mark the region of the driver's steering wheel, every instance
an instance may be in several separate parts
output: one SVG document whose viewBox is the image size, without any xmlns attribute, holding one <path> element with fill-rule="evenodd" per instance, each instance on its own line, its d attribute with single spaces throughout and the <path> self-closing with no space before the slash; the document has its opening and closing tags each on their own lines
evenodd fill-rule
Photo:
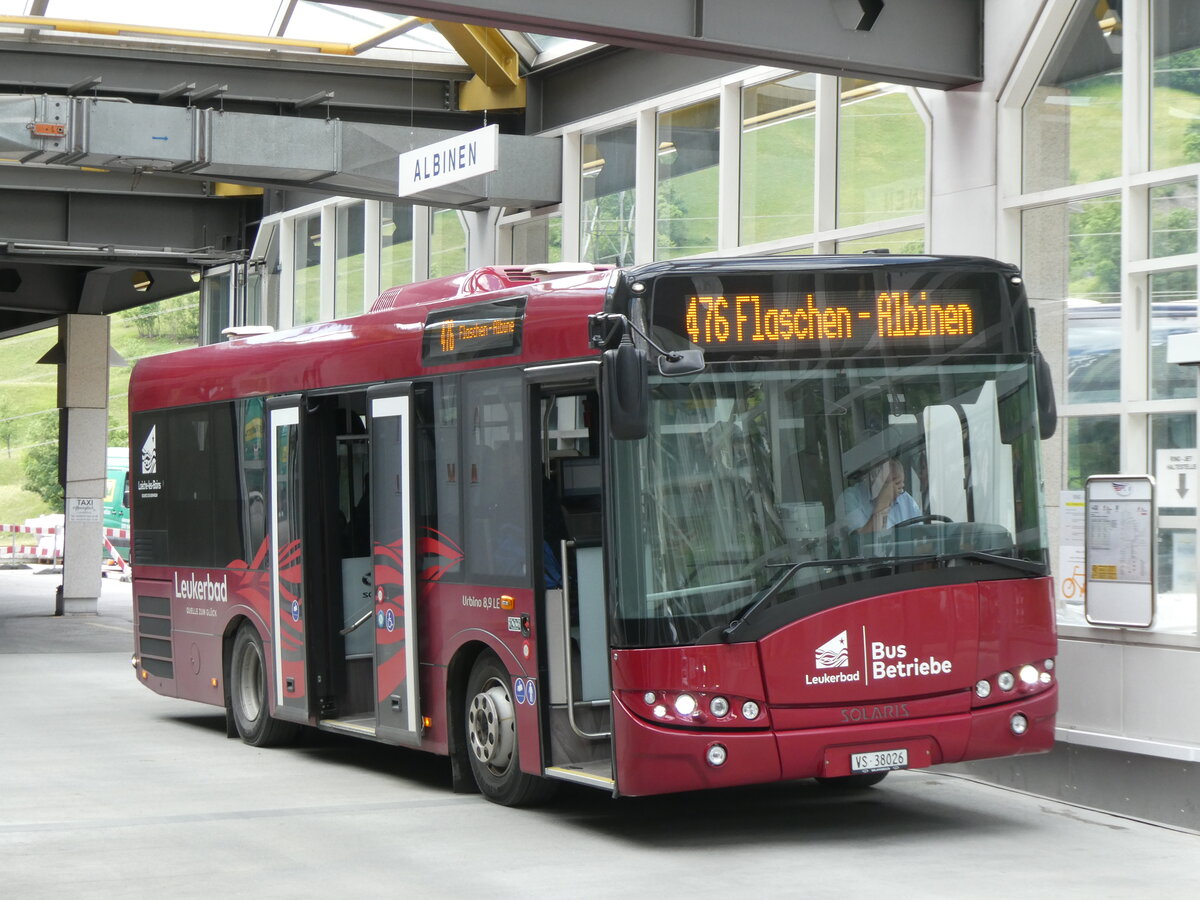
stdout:
<svg viewBox="0 0 1200 900">
<path fill-rule="evenodd" d="M 899 528 L 913 524 L 938 522 L 949 523 L 954 522 L 951 518 L 944 515 L 936 514 L 926 514 L 913 517 L 898 523 L 893 528 Z"/>
</svg>

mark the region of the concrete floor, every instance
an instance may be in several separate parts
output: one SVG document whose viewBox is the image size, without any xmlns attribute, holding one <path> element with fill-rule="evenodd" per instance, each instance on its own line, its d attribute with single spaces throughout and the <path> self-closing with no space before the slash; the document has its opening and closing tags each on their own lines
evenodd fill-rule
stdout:
<svg viewBox="0 0 1200 900">
<path fill-rule="evenodd" d="M 567 787 L 549 806 L 512 811 L 450 790 L 448 765 L 442 758 L 315 733 L 294 749 L 260 750 L 226 738 L 221 710 L 157 696 L 137 683 L 129 663 L 132 645 L 129 585 L 106 579 L 97 616 L 53 618 L 55 575 L 0 570 L 0 896 L 7 898 L 413 897 L 454 898 L 730 896 L 935 897 L 1191 897 L 1200 893 L 1200 836 L 1000 789 L 932 770 L 895 773 L 873 790 L 843 796 L 807 782 L 617 802 L 598 792 Z"/>
</svg>

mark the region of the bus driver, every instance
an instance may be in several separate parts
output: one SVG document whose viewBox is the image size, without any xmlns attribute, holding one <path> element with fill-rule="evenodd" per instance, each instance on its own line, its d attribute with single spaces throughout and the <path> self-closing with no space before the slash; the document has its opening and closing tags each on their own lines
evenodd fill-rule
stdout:
<svg viewBox="0 0 1200 900">
<path fill-rule="evenodd" d="M 844 528 L 851 533 L 862 534 L 886 530 L 910 519 L 921 517 L 921 509 L 912 496 L 905 489 L 905 471 L 899 460 L 892 458 L 883 461 L 871 469 L 868 475 L 845 491 L 839 501 L 842 507 L 841 521 Z"/>
</svg>

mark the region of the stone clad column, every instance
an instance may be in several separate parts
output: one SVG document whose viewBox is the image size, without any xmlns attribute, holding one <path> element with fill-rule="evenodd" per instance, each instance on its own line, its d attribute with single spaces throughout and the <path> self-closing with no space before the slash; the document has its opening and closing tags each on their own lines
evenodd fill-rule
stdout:
<svg viewBox="0 0 1200 900">
<path fill-rule="evenodd" d="M 62 614 L 96 614 L 101 585 L 101 554 L 103 547 L 103 498 L 105 491 L 108 404 L 110 319 L 106 316 L 70 314 L 60 318 L 58 351 L 61 359 L 59 371 L 60 443 L 65 511 L 62 594 L 57 613 Z"/>
</svg>

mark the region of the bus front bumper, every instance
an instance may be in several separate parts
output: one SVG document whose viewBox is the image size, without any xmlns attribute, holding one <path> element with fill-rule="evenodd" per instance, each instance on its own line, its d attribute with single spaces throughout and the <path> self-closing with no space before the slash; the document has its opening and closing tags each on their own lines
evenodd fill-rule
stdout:
<svg viewBox="0 0 1200 900">
<path fill-rule="evenodd" d="M 1047 752 L 1053 747 L 1057 697 L 1057 685 L 1041 693 L 1007 703 L 949 715 L 823 728 L 780 731 L 696 731 L 660 727 L 637 716 L 614 698 L 614 731 L 618 794 L 626 796 L 640 796 L 817 777 L 839 777 L 854 774 L 852 756 L 880 751 L 905 750 L 906 768 L 922 768 L 937 764 Z M 1015 733 L 1014 718 L 1021 715 L 1026 726 L 1022 734 Z"/>
</svg>

